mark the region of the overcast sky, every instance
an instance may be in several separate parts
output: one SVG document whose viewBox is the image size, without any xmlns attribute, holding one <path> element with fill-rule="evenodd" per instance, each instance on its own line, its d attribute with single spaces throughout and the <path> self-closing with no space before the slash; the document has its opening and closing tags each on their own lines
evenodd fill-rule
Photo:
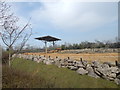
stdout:
<svg viewBox="0 0 120 90">
<path fill-rule="evenodd" d="M 63 44 L 64 42 L 73 43 L 79 43 L 82 41 L 90 41 L 99 40 L 101 41 L 106 40 L 110 40 L 115 38 L 118 34 L 118 3 L 116 2 L 77 2 L 71 1 L 73 2 L 69 2 L 66 0 L 58 0 L 60 1 L 50 2 L 14 2 L 10 3 L 12 6 L 12 10 L 20 19 L 21 20 L 20 23 L 26 23 L 29 19 L 31 16 L 31 22 L 33 31 L 33 35 L 28 42 L 30 45 L 37 46 L 41 46 L 41 48 L 44 44 L 43 43 L 39 41 L 34 39 L 34 38 L 43 36 L 50 35 L 62 39 L 62 41 L 60 41 L 56 44 Z"/>
</svg>

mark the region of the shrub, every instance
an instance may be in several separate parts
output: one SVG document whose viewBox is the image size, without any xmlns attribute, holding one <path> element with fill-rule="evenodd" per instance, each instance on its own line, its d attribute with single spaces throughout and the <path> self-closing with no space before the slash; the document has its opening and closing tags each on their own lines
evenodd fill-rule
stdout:
<svg viewBox="0 0 120 90">
<path fill-rule="evenodd" d="M 5 64 L 8 62 L 9 56 L 8 52 L 4 51 L 3 53 L 2 51 L 2 63 Z"/>
<path fill-rule="evenodd" d="M 2 54 L 2 62 L 3 64 L 7 64 L 9 59 L 9 52 L 7 51 L 3 51 Z M 11 54 L 11 56 L 15 53 L 12 51 Z"/>
<path fill-rule="evenodd" d="M 47 87 L 51 87 L 55 86 L 46 81 L 42 78 L 39 76 L 31 75 L 30 73 L 18 70 L 14 68 L 10 68 L 7 66 L 3 66 L 3 71 L 2 82 L 3 88 L 38 88 Z"/>
</svg>

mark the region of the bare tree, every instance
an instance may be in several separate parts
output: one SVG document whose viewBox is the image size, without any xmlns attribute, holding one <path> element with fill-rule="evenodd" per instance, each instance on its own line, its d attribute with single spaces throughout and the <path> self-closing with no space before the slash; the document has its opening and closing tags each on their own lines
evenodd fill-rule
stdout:
<svg viewBox="0 0 120 90">
<path fill-rule="evenodd" d="M 32 34 L 32 28 L 30 26 L 30 21 L 29 21 L 24 25 L 22 26 L 18 25 L 19 19 L 19 18 L 14 15 L 14 14 L 10 12 L 10 6 L 4 2 L 0 2 L 0 28 L 1 38 L 3 42 L 7 47 L 9 52 L 9 65 L 10 67 L 11 56 L 11 52 L 13 48 L 13 45 L 16 45 L 14 44 L 19 42 L 20 47 L 18 51 L 22 50 L 22 48 L 23 48 L 25 44 L 28 40 Z M 26 30 L 30 30 L 29 32 Z"/>
</svg>

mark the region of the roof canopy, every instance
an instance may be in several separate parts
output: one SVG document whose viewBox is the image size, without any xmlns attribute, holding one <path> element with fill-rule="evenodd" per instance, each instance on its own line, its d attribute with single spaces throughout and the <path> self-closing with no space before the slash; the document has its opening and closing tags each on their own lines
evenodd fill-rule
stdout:
<svg viewBox="0 0 120 90">
<path fill-rule="evenodd" d="M 47 41 L 48 41 L 48 42 L 62 40 L 51 36 L 45 36 L 43 37 L 39 37 L 34 39 L 42 40 Z"/>
</svg>

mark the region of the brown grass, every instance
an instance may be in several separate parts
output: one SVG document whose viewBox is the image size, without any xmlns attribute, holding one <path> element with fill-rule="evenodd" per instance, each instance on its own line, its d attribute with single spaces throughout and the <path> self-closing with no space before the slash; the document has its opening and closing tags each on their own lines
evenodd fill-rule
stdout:
<svg viewBox="0 0 120 90">
<path fill-rule="evenodd" d="M 46 53 L 48 54 L 42 53 L 26 53 L 24 54 L 33 55 L 31 54 L 36 55 L 45 55 L 46 57 L 51 56 L 53 58 L 55 58 L 57 55 L 58 57 L 63 59 L 64 58 L 70 57 L 71 59 L 80 60 L 80 58 L 83 58 L 83 60 L 93 61 L 97 60 L 98 61 L 105 62 L 110 61 L 108 62 L 113 62 L 117 60 L 118 60 L 119 55 L 117 54 L 119 53 L 98 53 L 90 54 L 86 53 L 76 54 L 67 54 L 53 53 Z"/>
</svg>

